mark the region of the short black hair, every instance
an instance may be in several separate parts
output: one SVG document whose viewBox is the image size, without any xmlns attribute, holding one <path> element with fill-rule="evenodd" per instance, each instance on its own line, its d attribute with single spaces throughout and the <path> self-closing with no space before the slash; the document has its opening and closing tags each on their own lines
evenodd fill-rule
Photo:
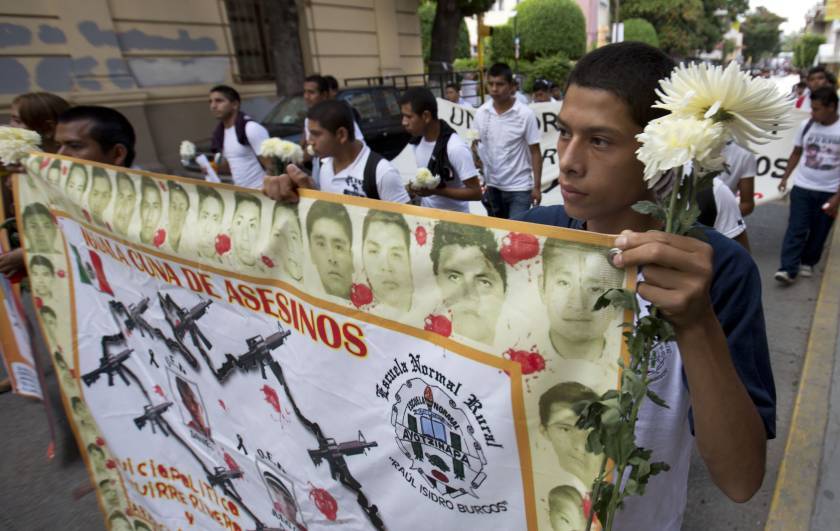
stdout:
<svg viewBox="0 0 840 531">
<path fill-rule="evenodd" d="M 321 219 L 329 219 L 334 221 L 340 225 L 346 234 L 349 243 L 352 245 L 352 223 L 348 212 L 344 205 L 337 203 L 333 203 L 321 200 L 316 200 L 310 208 L 307 214 L 306 221 L 307 239 L 311 239 L 313 227 L 316 222 Z"/>
<path fill-rule="evenodd" d="M 92 122 L 89 133 L 92 139 L 99 145 L 103 152 L 111 150 L 115 145 L 123 145 L 127 152 L 123 165 L 129 167 L 134 163 L 136 136 L 133 127 L 127 118 L 117 110 L 102 106 L 76 106 L 69 109 L 58 117 L 58 123 L 68 123 L 85 120 Z"/>
<path fill-rule="evenodd" d="M 319 93 L 324 93 L 328 92 L 330 87 L 326 78 L 318 74 L 313 74 L 308 76 L 304 79 L 304 83 L 308 82 L 317 84 Z"/>
<path fill-rule="evenodd" d="M 317 103 L 307 112 L 307 118 L 311 121 L 319 122 L 320 127 L 335 135 L 339 128 L 344 128 L 347 132 L 349 141 L 355 140 L 354 123 L 354 117 L 352 109 L 346 102 L 337 100 L 328 100 Z"/>
<path fill-rule="evenodd" d="M 167 181 L 167 185 L 170 196 L 171 197 L 173 193 L 179 193 L 183 194 L 186 200 L 187 204 L 187 209 L 189 209 L 190 204 L 190 200 L 189 195 L 186 189 L 178 183 L 170 180 L 171 181 Z"/>
<path fill-rule="evenodd" d="M 144 175 L 141 179 L 141 183 L 140 190 L 142 196 L 144 190 L 148 188 L 154 189 L 159 198 L 161 195 L 160 190 L 158 187 L 157 181 L 149 177 Z"/>
<path fill-rule="evenodd" d="M 441 221 L 435 225 L 430 257 L 432 261 L 434 275 L 438 274 L 441 250 L 448 245 L 456 245 L 464 247 L 477 247 L 483 255 L 500 275 L 505 291 L 507 286 L 506 267 L 501 258 L 496 239 L 492 231 L 487 228 L 464 224 Z"/>
<path fill-rule="evenodd" d="M 217 92 L 223 95 L 228 101 L 235 102 L 241 102 L 241 96 L 237 90 L 227 85 L 218 85 L 213 87 L 210 91 L 210 93 Z"/>
<path fill-rule="evenodd" d="M 277 217 L 280 210 L 285 210 L 290 212 L 293 216 L 293 218 L 297 224 L 299 229 L 301 227 L 300 223 L 299 214 L 299 203 L 290 203 L 277 201 L 275 204 L 272 215 L 272 226 L 275 221 Z"/>
<path fill-rule="evenodd" d="M 670 57 L 658 48 L 639 42 L 622 42 L 603 46 L 587 54 L 578 61 L 569 76 L 564 93 L 573 85 L 585 88 L 598 89 L 610 92 L 626 103 L 632 119 L 642 129 L 651 121 L 667 114 L 666 110 L 652 107 L 658 98 L 656 92 L 660 81 L 670 76 L 676 65 Z"/>
<path fill-rule="evenodd" d="M 245 202 L 249 202 L 257 206 L 260 213 L 262 212 L 262 203 L 258 197 L 254 195 L 249 193 L 239 192 L 235 192 L 234 195 L 235 200 L 234 207 L 234 212 L 238 209 L 241 204 Z"/>
<path fill-rule="evenodd" d="M 87 168 L 82 164 L 76 163 L 72 163 L 68 170 L 68 177 L 65 183 L 65 188 L 67 187 L 70 181 L 70 178 L 76 170 L 80 170 L 84 176 L 85 182 L 83 189 L 87 189 L 88 179 L 89 178 Z"/>
<path fill-rule="evenodd" d="M 333 90 L 338 91 L 339 87 L 339 85 L 338 81 L 334 76 L 330 75 L 325 75 L 323 77 L 327 84 L 329 90 L 331 91 Z"/>
<path fill-rule="evenodd" d="M 833 105 L 836 109 L 838 105 L 838 96 L 835 90 L 831 87 L 822 87 L 813 91 L 810 96 L 810 101 L 818 101 L 822 104 L 829 107 Z"/>
<path fill-rule="evenodd" d="M 400 106 L 410 104 L 413 113 L 420 115 L 427 111 L 430 113 L 432 118 L 438 120 L 438 112 L 437 101 L 431 90 L 425 87 L 412 87 L 405 91 L 399 100 Z"/>
<path fill-rule="evenodd" d="M 27 205 L 24 209 L 22 213 L 22 217 L 25 223 L 27 218 L 30 218 L 37 215 L 46 216 L 52 219 L 52 215 L 48 208 L 43 204 L 39 202 L 35 202 Z"/>
<path fill-rule="evenodd" d="M 105 169 L 97 166 L 92 167 L 91 176 L 91 182 L 95 179 L 105 179 L 109 185 L 109 189 L 112 186 L 111 181 L 107 172 Z"/>
<path fill-rule="evenodd" d="M 487 73 L 488 77 L 503 77 L 509 85 L 514 83 L 513 71 L 507 63 L 503 63 L 499 62 L 492 65 L 489 69 Z"/>
<path fill-rule="evenodd" d="M 207 198 L 212 198 L 218 200 L 221 206 L 222 214 L 224 214 L 225 206 L 224 200 L 219 192 L 215 189 L 208 186 L 196 186 L 199 198 L 198 204 L 200 209 L 202 205 Z"/>
<path fill-rule="evenodd" d="M 395 224 L 402 232 L 405 240 L 406 249 L 410 249 L 410 229 L 403 215 L 398 213 L 386 211 L 375 210 L 371 209 L 366 214 L 363 222 L 362 239 L 362 243 L 366 240 L 370 225 L 375 222 Z"/>
<path fill-rule="evenodd" d="M 450 82 L 446 84 L 445 88 L 452 88 L 456 90 L 456 91 L 460 91 L 460 85 L 456 82 Z"/>
<path fill-rule="evenodd" d="M 540 396 L 538 404 L 540 420 L 541 426 L 546 427 L 550 418 L 551 410 L 551 406 L 556 403 L 562 403 L 571 406 L 583 400 L 595 400 L 599 397 L 592 389 L 578 382 L 571 381 L 556 384 Z"/>
<path fill-rule="evenodd" d="M 51 275 L 55 275 L 55 270 L 53 264 L 49 259 L 44 256 L 40 255 L 35 255 L 30 259 L 29 266 L 30 269 L 36 266 L 41 266 L 49 269 Z"/>
<path fill-rule="evenodd" d="M 39 313 L 43 316 L 47 314 L 52 315 L 53 319 L 57 317 L 55 311 L 49 306 L 45 305 L 40 308 Z"/>
<path fill-rule="evenodd" d="M 532 87 L 532 91 L 536 92 L 537 91 L 548 91 L 552 88 L 552 83 L 547 80 L 543 79 L 538 79 L 534 81 Z"/>
<path fill-rule="evenodd" d="M 101 447 L 94 443 L 91 443 L 87 446 L 87 450 L 89 454 L 95 452 L 93 451 L 99 452 L 102 457 L 106 456 L 105 455 L 104 451 Z"/>
<path fill-rule="evenodd" d="M 813 67 L 808 70 L 806 78 L 808 78 L 812 75 L 814 74 L 821 73 L 825 75 L 827 72 L 826 68 L 822 65 L 818 65 Z"/>
</svg>

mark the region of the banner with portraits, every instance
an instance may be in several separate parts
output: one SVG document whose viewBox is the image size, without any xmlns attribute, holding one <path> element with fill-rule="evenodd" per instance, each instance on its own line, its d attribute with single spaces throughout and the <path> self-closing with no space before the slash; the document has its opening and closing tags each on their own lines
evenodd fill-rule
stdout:
<svg viewBox="0 0 840 531">
<path fill-rule="evenodd" d="M 275 203 L 253 190 L 95 164 L 40 152 L 27 159 L 28 174 L 16 181 L 18 215 L 24 228 L 29 217 L 46 212 L 51 223 L 44 235 L 24 230 L 23 241 L 41 326 L 49 343 L 64 399 L 110 529 L 545 529 L 580 529 L 589 508 L 589 490 L 601 462 L 584 450 L 586 433 L 575 428 L 574 403 L 617 386 L 623 346 L 620 324 L 629 317 L 614 310 L 591 311 L 595 300 L 609 287 L 632 287 L 636 274 L 613 268 L 608 261 L 609 236 L 308 191 L 298 204 Z"/>
</svg>

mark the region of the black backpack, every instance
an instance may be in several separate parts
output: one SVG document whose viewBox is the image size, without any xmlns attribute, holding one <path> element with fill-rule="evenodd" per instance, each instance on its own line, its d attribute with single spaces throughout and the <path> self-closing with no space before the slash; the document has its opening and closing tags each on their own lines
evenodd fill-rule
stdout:
<svg viewBox="0 0 840 531">
<path fill-rule="evenodd" d="M 440 119 L 440 132 L 434 147 L 427 166 L 432 175 L 438 175 L 443 183 L 452 180 L 454 177 L 448 158 L 448 143 L 451 136 L 457 132 L 446 122 Z M 422 137 L 415 137 L 408 142 L 416 146 L 422 141 Z"/>
<path fill-rule="evenodd" d="M 370 149 L 369 155 L 364 168 L 363 177 L 363 190 L 366 196 L 371 199 L 379 200 L 380 198 L 377 186 L 376 177 L 376 170 L 380 161 L 385 160 L 382 156 Z"/>
</svg>

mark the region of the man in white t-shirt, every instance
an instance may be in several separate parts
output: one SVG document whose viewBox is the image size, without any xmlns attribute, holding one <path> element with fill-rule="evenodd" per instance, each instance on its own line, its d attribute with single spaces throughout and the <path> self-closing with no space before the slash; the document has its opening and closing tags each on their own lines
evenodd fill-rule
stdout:
<svg viewBox="0 0 840 531">
<path fill-rule="evenodd" d="M 211 148 L 213 152 L 222 154 L 235 184 L 247 188 L 261 188 L 267 161 L 262 161 L 258 155 L 262 142 L 270 137 L 266 128 L 240 111 L 241 101 L 239 93 L 230 86 L 220 85 L 212 88 L 209 97 L 210 110 L 220 122 L 213 133 Z"/>
<path fill-rule="evenodd" d="M 703 191 L 698 194 L 698 201 L 701 211 L 698 221 L 703 224 L 712 227 L 725 236 L 736 241 L 749 251 L 749 244 L 746 231 L 746 226 L 740 210 L 738 200 L 732 192 L 722 180 L 716 177 L 713 182 L 712 189 Z"/>
<path fill-rule="evenodd" d="M 469 213 L 469 201 L 481 200 L 479 173 L 475 166 L 470 148 L 447 123 L 438 119 L 437 101 L 432 92 L 424 87 L 409 88 L 400 99 L 402 123 L 408 133 L 414 137 L 410 142 L 413 146 L 418 168 L 427 167 L 433 175 L 440 176 L 440 185 L 434 189 L 409 189 L 409 193 L 421 197 L 421 206 Z"/>
<path fill-rule="evenodd" d="M 820 260 L 824 244 L 840 206 L 840 120 L 837 115 L 838 95 L 832 87 L 823 87 L 811 92 L 811 119 L 804 121 L 794 140 L 794 147 L 778 189 L 785 192 L 789 175 L 794 174 L 794 185 L 790 194 L 790 216 L 782 247 L 780 268 L 773 277 L 783 284 L 792 284 L 800 273 L 804 277 L 812 276 L 814 267 Z M 805 158 L 801 160 L 804 147 Z"/>
<path fill-rule="evenodd" d="M 337 99 L 317 103 L 308 113 L 311 145 L 316 155 L 321 158 L 321 169 L 317 181 L 293 165 L 288 165 L 284 174 L 267 178 L 263 190 L 266 195 L 275 200 L 294 202 L 298 200 L 297 188 L 315 188 L 325 192 L 377 199 L 407 204 L 410 200 L 398 171 L 392 164 L 355 138 L 353 130 L 353 113 L 349 106 Z"/>
<path fill-rule="evenodd" d="M 726 167 L 718 177 L 733 193 L 739 195 L 739 208 L 742 216 L 748 216 L 755 208 L 754 193 L 754 182 L 757 171 L 757 159 L 754 153 L 730 140 L 725 146 L 722 153 L 726 161 Z"/>
<path fill-rule="evenodd" d="M 536 117 L 529 107 L 516 100 L 513 74 L 509 66 L 503 63 L 498 63 L 489 68 L 487 82 L 491 100 L 480 107 L 476 114 L 476 125 L 480 139 L 478 150 L 484 171 L 486 189 L 485 202 L 490 216 L 508 218 L 521 214 L 541 201 L 542 158 L 539 144 L 540 134 Z"/>
<path fill-rule="evenodd" d="M 811 102 L 810 95 L 819 88 L 831 86 L 833 85 L 829 72 L 822 65 L 818 65 L 809 69 L 806 80 L 807 86 L 807 90 L 800 96 L 794 99 L 794 107 L 804 111 L 811 111 Z"/>
</svg>

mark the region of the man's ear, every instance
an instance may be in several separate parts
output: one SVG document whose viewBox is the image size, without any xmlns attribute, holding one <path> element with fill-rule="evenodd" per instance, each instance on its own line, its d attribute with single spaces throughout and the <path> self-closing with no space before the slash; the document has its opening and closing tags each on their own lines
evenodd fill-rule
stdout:
<svg viewBox="0 0 840 531">
<path fill-rule="evenodd" d="M 346 127 L 339 127 L 336 131 L 335 135 L 337 139 L 340 144 L 345 144 L 350 142 L 349 137 L 349 133 Z"/>
<path fill-rule="evenodd" d="M 128 150 L 125 145 L 119 143 L 114 145 L 111 149 L 109 153 L 109 157 L 111 160 L 111 164 L 117 166 L 124 166 L 124 164 L 128 155 Z"/>
<path fill-rule="evenodd" d="M 423 121 L 426 125 L 430 124 L 433 119 L 430 111 L 424 111 L 422 115 L 422 119 Z"/>
</svg>

